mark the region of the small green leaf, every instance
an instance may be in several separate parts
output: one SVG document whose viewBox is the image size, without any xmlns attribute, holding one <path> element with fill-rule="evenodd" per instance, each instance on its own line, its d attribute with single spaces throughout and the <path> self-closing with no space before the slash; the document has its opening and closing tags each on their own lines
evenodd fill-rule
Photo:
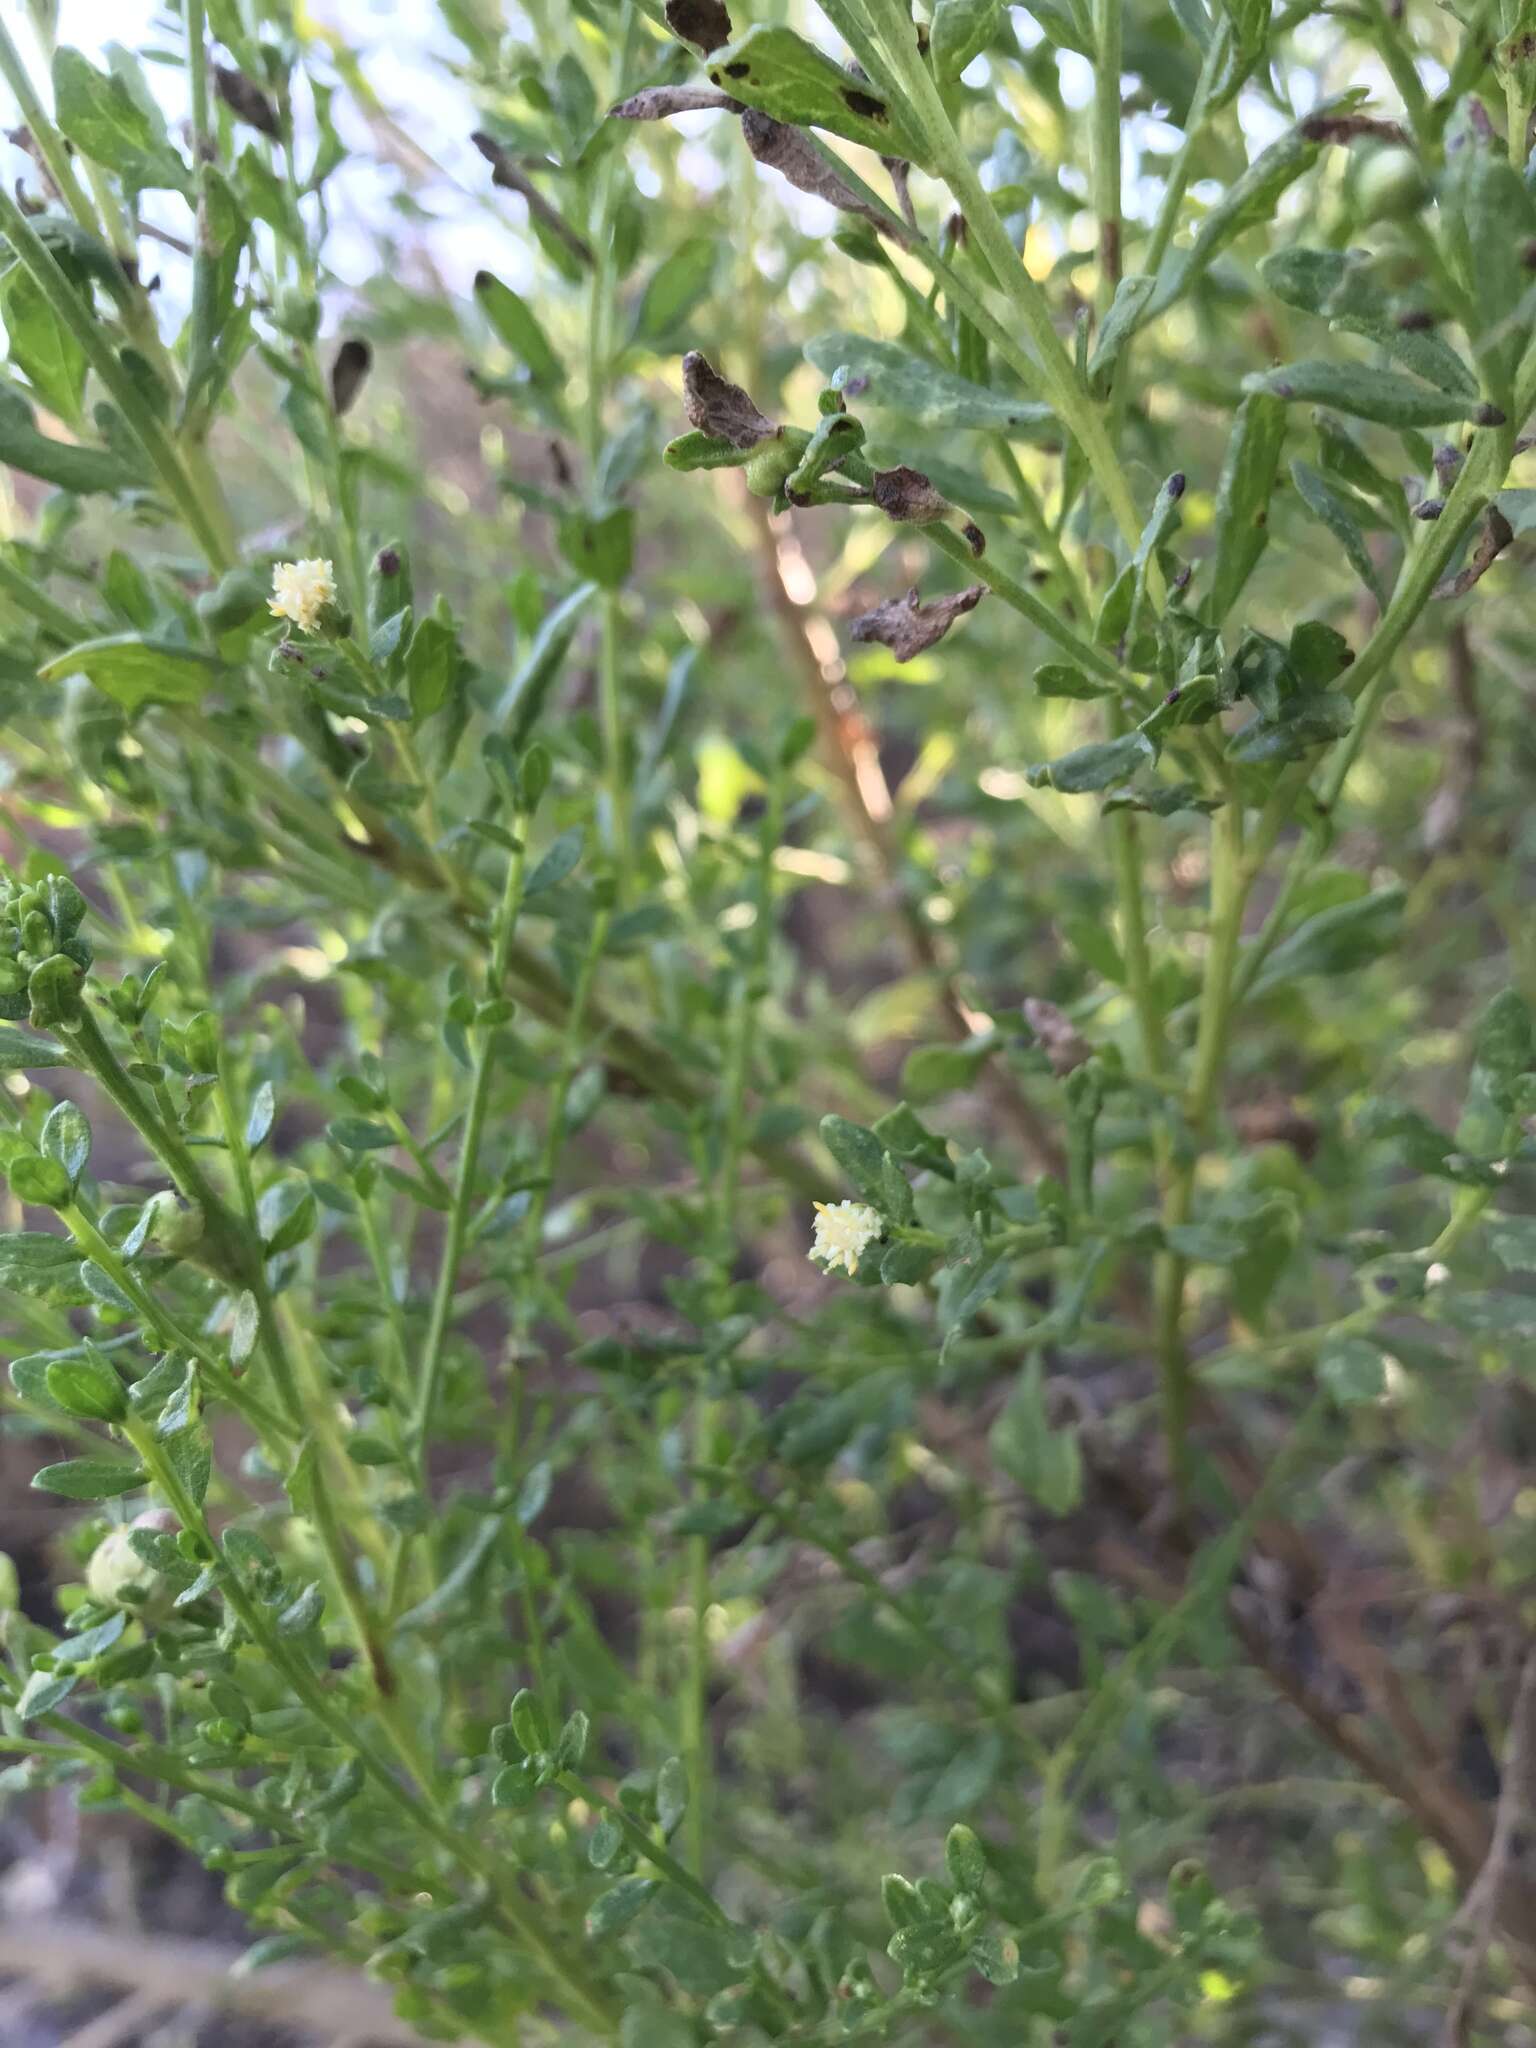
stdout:
<svg viewBox="0 0 1536 2048">
<path fill-rule="evenodd" d="M 659 1888 L 659 1880 L 629 1875 L 599 1895 L 588 1909 L 584 1928 L 590 1939 L 601 1940 L 617 1933 L 632 1923 L 646 1906 Z"/>
<path fill-rule="evenodd" d="M 5 1170 L 12 1193 L 22 1204 L 59 1210 L 69 1206 L 73 1192 L 68 1172 L 55 1161 L 36 1155 L 24 1153 L 10 1160 Z"/>
<path fill-rule="evenodd" d="M 61 1306 L 81 1305 L 91 1298 L 79 1279 L 80 1251 L 71 1238 L 40 1232 L 0 1233 L 0 1293 L 13 1293 L 31 1296 Z"/>
<path fill-rule="evenodd" d="M 1380 603 L 1382 594 L 1379 578 L 1364 537 L 1363 524 L 1371 518 L 1368 508 L 1350 494 L 1329 483 L 1305 462 L 1298 459 L 1291 463 L 1291 476 L 1302 502 L 1338 541 L 1350 563 L 1368 590 Z"/>
<path fill-rule="evenodd" d="M 945 1846 L 945 1862 L 951 1881 L 959 1891 L 979 1894 L 985 1885 L 988 1867 L 984 1848 L 975 1831 L 963 1823 L 957 1823 L 950 1829 Z"/>
<path fill-rule="evenodd" d="M 109 450 L 74 444 L 39 432 L 32 408 L 18 390 L 0 387 L 0 462 L 62 489 L 78 493 L 117 493 L 143 487 L 146 480 L 141 454 L 136 445 L 114 446 Z"/>
<path fill-rule="evenodd" d="M 152 700 L 172 704 L 197 703 L 225 670 L 217 656 L 178 642 L 154 639 L 139 633 L 122 633 L 82 642 L 39 667 L 40 678 L 51 682 L 82 673 L 98 689 L 131 711 Z"/>
<path fill-rule="evenodd" d="M 111 1498 L 137 1489 L 147 1484 L 147 1476 L 140 1465 L 113 1459 L 80 1458 L 46 1466 L 35 1474 L 31 1483 L 35 1489 L 87 1501 Z"/>
<path fill-rule="evenodd" d="M 1082 1496 L 1082 1461 L 1076 1434 L 1070 1430 L 1052 1430 L 1047 1420 L 1039 1354 L 1032 1356 L 990 1433 L 989 1442 L 997 1464 L 1049 1513 L 1066 1514 L 1076 1507 Z"/>
<path fill-rule="evenodd" d="M 89 1160 L 92 1144 L 91 1128 L 83 1112 L 72 1102 L 64 1101 L 56 1104 L 45 1119 L 41 1134 L 41 1146 L 45 1155 L 60 1165 L 69 1177 L 72 1192 L 77 1186 Z"/>
<path fill-rule="evenodd" d="M 459 660 L 457 637 L 450 626 L 429 614 L 419 622 L 411 639 L 405 665 L 406 680 L 413 721 L 418 722 L 431 716 L 447 701 Z"/>
<path fill-rule="evenodd" d="M 1225 618 L 1263 554 L 1269 535 L 1269 507 L 1286 427 L 1285 407 L 1281 401 L 1260 392 L 1247 396 L 1237 408 L 1217 489 L 1216 516 L 1216 552 L 1211 574 L 1209 616 L 1218 624 Z"/>
<path fill-rule="evenodd" d="M 515 1695 L 509 1711 L 509 1720 L 515 1736 L 526 1756 L 535 1756 L 549 1749 L 551 1733 L 546 1715 L 536 1696 L 524 1687 Z"/>
<path fill-rule="evenodd" d="M 475 295 L 496 334 L 526 368 L 534 384 L 547 391 L 558 391 L 564 383 L 564 371 L 537 317 L 525 300 L 488 271 L 480 270 L 474 280 Z"/>
<path fill-rule="evenodd" d="M 702 235 L 685 240 L 665 258 L 647 282 L 635 313 L 634 332 L 637 341 L 655 348 L 670 338 L 712 288 L 718 245 L 713 237 Z"/>
<path fill-rule="evenodd" d="M 31 1673 L 16 1703 L 15 1712 L 23 1723 L 54 1711 L 73 1690 L 78 1681 L 77 1674 L 36 1670 Z"/>
<path fill-rule="evenodd" d="M 1242 387 L 1246 393 L 1266 393 L 1287 402 L 1325 405 L 1356 417 L 1399 428 L 1418 428 L 1456 420 L 1472 420 L 1482 411 L 1478 401 L 1437 390 L 1388 370 L 1314 359 L 1308 359 L 1244 377 Z"/>
<path fill-rule="evenodd" d="M 1053 788 L 1064 794 L 1078 794 L 1105 789 L 1132 778 L 1139 770 L 1152 764 L 1157 757 L 1151 741 L 1138 730 L 1109 741 L 1093 742 L 1027 772 L 1030 786 Z"/>
<path fill-rule="evenodd" d="M 1375 1344 L 1362 1337 L 1334 1337 L 1327 1342 L 1318 1357 L 1318 1375 L 1321 1382 L 1342 1405 L 1357 1405 L 1378 1400 L 1387 1389 L 1384 1356 Z"/>
<path fill-rule="evenodd" d="M 322 1586 L 317 1582 L 311 1582 L 286 1606 L 279 1611 L 274 1624 L 279 1635 L 290 1636 L 301 1634 L 318 1622 L 324 1610 L 325 1600 Z"/>
<path fill-rule="evenodd" d="M 805 356 L 828 379 L 844 368 L 857 383 L 859 406 L 884 408 L 919 425 L 947 432 L 970 427 L 1006 431 L 1017 438 L 1040 440 L 1058 437 L 1060 430 L 1051 407 L 977 385 L 899 345 L 841 330 L 819 336 L 806 345 Z"/>
<path fill-rule="evenodd" d="M 70 427 L 79 427 L 87 364 L 85 354 L 69 328 L 62 322 L 30 273 L 17 266 L 9 271 L 0 287 L 0 303 L 12 362 L 21 369 L 41 402 Z"/>
<path fill-rule="evenodd" d="M 574 871 L 581 858 L 585 841 L 584 827 L 570 827 L 555 839 L 529 875 L 524 886 L 524 896 L 530 898 L 554 888 Z"/>
<path fill-rule="evenodd" d="M 605 590 L 617 589 L 629 575 L 633 563 L 634 514 L 630 507 L 620 506 L 597 515 L 579 511 L 568 514 L 558 523 L 557 538 L 562 554 L 575 572 Z"/>
<path fill-rule="evenodd" d="M 127 1414 L 127 1402 L 121 1381 L 106 1359 L 96 1352 L 88 1351 L 82 1357 L 57 1360 L 46 1368 L 46 1386 L 51 1399 L 67 1413 L 82 1419 L 117 1422 Z"/>
<path fill-rule="evenodd" d="M 819 1129 L 823 1143 L 853 1185 L 871 1203 L 879 1207 L 883 1199 L 882 1170 L 885 1148 L 870 1130 L 836 1114 L 828 1114 L 821 1119 Z"/>
<path fill-rule="evenodd" d="M 664 1762 L 658 1771 L 656 1785 L 656 1807 L 658 1821 L 665 1836 L 670 1837 L 684 1817 L 689 1801 L 689 1783 L 686 1769 L 679 1757 L 671 1757 Z"/>
<path fill-rule="evenodd" d="M 55 118 L 62 133 L 86 156 L 123 178 L 133 190 L 155 185 L 188 192 L 191 180 L 186 166 L 168 142 L 163 131 L 119 75 L 99 72 L 78 50 L 62 46 L 53 59 Z"/>
<path fill-rule="evenodd" d="M 68 1054 L 53 1044 L 19 1030 L 0 1028 L 0 1076 L 16 1072 L 68 1066 L 73 1064 Z"/>
</svg>

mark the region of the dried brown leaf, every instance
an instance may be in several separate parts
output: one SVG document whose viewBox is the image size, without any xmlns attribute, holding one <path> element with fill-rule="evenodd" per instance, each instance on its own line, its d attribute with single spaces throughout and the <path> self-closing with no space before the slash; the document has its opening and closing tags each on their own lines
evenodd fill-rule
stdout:
<svg viewBox="0 0 1536 2048">
<path fill-rule="evenodd" d="M 952 508 L 925 473 L 906 465 L 875 473 L 872 492 L 874 503 L 895 522 L 926 524 L 945 518 Z"/>
<path fill-rule="evenodd" d="M 214 64 L 213 71 L 218 96 L 240 120 L 272 139 L 281 139 L 281 125 L 276 109 L 263 91 L 243 73 L 232 67 Z"/>
<path fill-rule="evenodd" d="M 908 661 L 943 638 L 958 618 L 974 609 L 986 593 L 985 586 L 978 583 L 952 595 L 935 599 L 925 605 L 920 601 L 915 586 L 903 598 L 890 600 L 853 620 L 850 630 L 853 640 L 863 643 L 877 643 L 888 647 L 899 664 Z"/>
<path fill-rule="evenodd" d="M 747 449 L 779 434 L 781 429 L 760 411 L 746 392 L 720 375 L 700 352 L 694 350 L 683 357 L 684 407 L 690 426 L 708 435 L 728 441 L 734 448 Z"/>
<path fill-rule="evenodd" d="M 1060 1078 L 1082 1065 L 1092 1056 L 1092 1049 L 1063 1010 L 1046 999 L 1031 997 L 1025 999 L 1022 1008 L 1025 1021 L 1034 1033 L 1055 1075 Z"/>
<path fill-rule="evenodd" d="M 729 15 L 721 0 L 666 0 L 665 15 L 668 27 L 681 39 L 690 43 L 707 54 L 731 41 L 733 32 Z"/>
<path fill-rule="evenodd" d="M 346 413 L 354 402 L 371 368 L 372 352 L 370 345 L 364 340 L 354 337 L 343 341 L 334 358 L 330 377 L 332 408 L 338 417 Z"/>
<path fill-rule="evenodd" d="M 1484 526 L 1472 554 L 1462 569 L 1436 586 L 1431 594 L 1438 599 L 1452 599 L 1461 597 L 1477 583 L 1500 554 L 1510 545 L 1514 538 L 1513 529 L 1495 504 L 1487 508 Z"/>
<path fill-rule="evenodd" d="M 739 103 L 712 87 L 686 85 L 653 87 L 641 90 L 610 109 L 610 118 L 639 121 L 658 120 L 689 112 L 738 108 Z"/>
<path fill-rule="evenodd" d="M 754 108 L 742 114 L 742 133 L 753 158 L 780 172 L 795 188 L 821 199 L 840 210 L 869 220 L 879 231 L 897 240 L 909 240 L 909 231 L 894 216 L 866 202 L 838 174 L 804 130 L 777 121 Z"/>
<path fill-rule="evenodd" d="M 516 192 L 525 199 L 531 215 L 560 240 L 587 267 L 594 267 L 596 258 L 590 246 L 536 186 L 504 147 L 486 132 L 476 131 L 471 138 L 475 146 L 492 167 L 492 181 L 495 186 Z"/>
</svg>

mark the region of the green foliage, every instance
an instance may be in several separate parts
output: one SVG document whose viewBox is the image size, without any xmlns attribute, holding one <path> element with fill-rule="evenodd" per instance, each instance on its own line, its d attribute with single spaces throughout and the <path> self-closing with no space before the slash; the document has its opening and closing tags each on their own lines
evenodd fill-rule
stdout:
<svg viewBox="0 0 1536 2048">
<path fill-rule="evenodd" d="M 311 1951 L 368 1970 L 424 2039 L 829 2048 L 845 2040 L 1132 2048 L 1316 2038 L 1348 1981 L 1366 2039 L 1408 2039 L 1425 2004 L 1478 2041 L 1532 1995 L 1520 1889 L 1480 1848 L 1524 1827 L 1522 1775 L 1496 1815 L 1468 1757 L 1527 1755 L 1536 1054 L 1531 1005 L 1526 431 L 1536 400 L 1529 12 L 1291 8 L 835 0 L 750 22 L 718 0 L 440 11 L 485 200 L 511 235 L 462 296 L 413 284 L 425 147 L 342 42 L 262 10 L 185 0 L 146 57 L 52 49 L 45 84 L 0 31 L 28 150 L 0 192 L 0 457 L 17 476 L 0 566 L 6 813 L 0 824 L 0 1412 L 51 1535 L 46 1599 L 0 1556 L 3 1796 L 64 1784 L 165 1831 L 258 1931 L 246 1968 Z M 409 165 L 360 286 L 332 272 L 334 223 Z M 1478 1929 L 1469 1964 L 1448 1934 L 1463 1890 Z M 330 185 L 360 135 L 381 153 Z"/>
</svg>

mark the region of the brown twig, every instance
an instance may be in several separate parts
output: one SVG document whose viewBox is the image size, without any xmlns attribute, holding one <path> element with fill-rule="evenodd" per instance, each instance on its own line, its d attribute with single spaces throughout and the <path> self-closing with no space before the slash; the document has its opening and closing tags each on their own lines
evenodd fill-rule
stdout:
<svg viewBox="0 0 1536 2048">
<path fill-rule="evenodd" d="M 1509 1724 L 1499 1798 L 1486 1858 L 1460 1909 L 1457 1922 L 1471 1931 L 1472 1940 L 1445 2024 L 1443 2048 L 1467 2048 L 1478 1991 L 1489 1951 L 1505 1916 L 1505 1896 L 1515 1864 L 1529 1843 L 1529 1830 L 1536 1811 L 1536 1646 L 1524 1658 Z"/>
</svg>

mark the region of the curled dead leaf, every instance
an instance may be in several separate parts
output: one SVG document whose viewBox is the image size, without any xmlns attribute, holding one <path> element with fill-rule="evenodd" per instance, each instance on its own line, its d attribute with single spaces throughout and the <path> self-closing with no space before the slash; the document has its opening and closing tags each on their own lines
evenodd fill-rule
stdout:
<svg viewBox="0 0 1536 2048">
<path fill-rule="evenodd" d="M 782 174 L 793 186 L 841 210 L 869 220 L 881 232 L 897 240 L 908 241 L 911 233 L 895 216 L 866 202 L 840 177 L 831 162 L 821 154 L 806 131 L 780 122 L 757 110 L 749 109 L 741 117 L 742 133 L 753 158 Z"/>
<path fill-rule="evenodd" d="M 729 15 L 721 0 L 666 0 L 665 16 L 668 27 L 681 39 L 692 44 L 706 54 L 732 40 L 733 31 Z"/>
<path fill-rule="evenodd" d="M 1432 594 L 1436 599 L 1457 599 L 1473 587 L 1514 539 L 1514 531 L 1496 504 L 1488 506 L 1485 518 L 1485 524 L 1471 555 L 1461 570 L 1434 587 Z"/>
<path fill-rule="evenodd" d="M 850 629 L 853 640 L 863 643 L 877 643 L 888 647 L 899 664 L 908 661 L 943 638 L 958 618 L 974 609 L 986 593 L 986 586 L 977 583 L 957 593 L 922 603 L 914 586 L 901 598 L 887 601 L 855 619 Z"/>
<path fill-rule="evenodd" d="M 680 85 L 654 87 L 641 90 L 610 109 L 610 118 L 636 121 L 661 120 L 679 114 L 698 111 L 736 109 L 739 103 L 712 87 Z"/>
<path fill-rule="evenodd" d="M 895 522 L 929 524 L 947 517 L 952 508 L 926 474 L 910 466 L 901 465 L 888 470 L 876 472 L 872 491 L 874 503 Z"/>
<path fill-rule="evenodd" d="M 231 67 L 214 64 L 213 74 L 218 95 L 236 117 L 269 138 L 281 139 L 282 130 L 277 111 L 264 92 L 242 72 Z"/>
<path fill-rule="evenodd" d="M 1033 1032 L 1055 1075 L 1060 1078 L 1082 1065 L 1092 1056 L 1092 1049 L 1063 1010 L 1057 1005 L 1043 998 L 1029 997 L 1023 1002 L 1022 1010 L 1025 1021 Z"/>
<path fill-rule="evenodd" d="M 745 449 L 779 435 L 782 429 L 760 411 L 747 393 L 719 374 L 702 353 L 693 350 L 683 357 L 684 409 L 690 425 L 701 432 L 729 442 L 734 448 Z"/>
</svg>

